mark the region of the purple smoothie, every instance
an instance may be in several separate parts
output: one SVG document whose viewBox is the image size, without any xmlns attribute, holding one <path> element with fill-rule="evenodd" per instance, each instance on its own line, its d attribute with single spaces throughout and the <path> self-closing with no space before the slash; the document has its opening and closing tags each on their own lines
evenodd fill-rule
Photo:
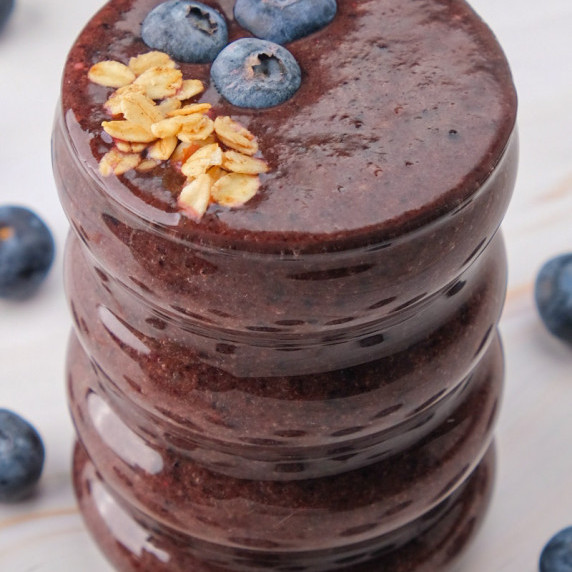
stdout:
<svg viewBox="0 0 572 572">
<path fill-rule="evenodd" d="M 186 215 L 176 203 L 185 178 L 167 162 L 147 172 L 102 177 L 97 166 L 111 144 L 100 123 L 111 118 L 103 107 L 112 90 L 89 82 L 87 72 L 94 63 L 109 59 L 120 61 L 150 51 L 140 38 L 140 23 L 159 0 L 112 0 L 86 25 L 69 54 L 54 132 L 54 168 L 62 203 L 73 227 L 66 253 L 66 287 L 75 324 L 67 358 L 70 407 L 78 433 L 74 477 L 83 514 L 98 543 L 119 570 L 223 572 L 259 570 L 437 572 L 455 563 L 482 520 L 490 494 L 494 464 L 491 442 L 502 390 L 503 360 L 497 328 L 506 288 L 506 261 L 499 227 L 513 190 L 517 164 L 516 96 L 508 64 L 493 34 L 465 2 L 401 0 L 338 1 L 338 14 L 326 28 L 286 45 L 302 69 L 302 86 L 286 103 L 264 110 L 238 108 L 225 101 L 210 83 L 210 65 L 177 63 L 186 78 L 201 79 L 207 90 L 191 101 L 212 103 L 212 116 L 231 116 L 254 134 L 269 168 L 255 197 L 237 209 L 211 204 L 200 221 Z M 233 1 L 210 2 L 228 21 L 230 40 L 250 35 L 233 20 Z"/>
</svg>

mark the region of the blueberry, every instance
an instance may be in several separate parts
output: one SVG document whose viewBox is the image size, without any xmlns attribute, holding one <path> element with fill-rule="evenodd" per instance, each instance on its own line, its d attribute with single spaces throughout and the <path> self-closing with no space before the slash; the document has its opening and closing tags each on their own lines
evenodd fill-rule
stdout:
<svg viewBox="0 0 572 572">
<path fill-rule="evenodd" d="M 535 287 L 535 300 L 540 315 L 545 325 L 552 334 L 568 342 L 572 342 L 572 254 L 564 254 L 551 259 L 543 265 L 537 277 Z"/>
<path fill-rule="evenodd" d="M 37 483 L 41 475 L 45 456 L 43 443 L 37 431 L 25 420 L 16 414 L 5 409 L 0 409 L 0 501 L 17 501 L 29 495 Z"/>
<path fill-rule="evenodd" d="M 31 211 L 23 207 L 15 206 L 1 206 L 0 211 L 0 297 L 11 298 L 25 298 L 34 293 L 46 276 L 53 262 L 55 248 L 51 232 L 42 220 Z"/>
<path fill-rule="evenodd" d="M 289 99 L 298 89 L 301 83 L 301 69 L 290 52 L 278 44 L 254 38 L 244 38 L 231 43 L 218 55 L 211 68 L 211 77 L 217 90 L 231 103 L 239 107 L 260 109 L 275 106 Z"/>
<path fill-rule="evenodd" d="M 283 44 L 308 35 L 324 27 L 332 21 L 336 14 L 337 9 L 336 0 L 236 0 L 234 12 L 235 19 L 246 29 L 256 36 L 276 43 Z"/>
<path fill-rule="evenodd" d="M 176 60 L 191 63 L 205 63 L 212 62 L 220 51 L 228 43 L 228 32 L 226 23 L 222 15 L 214 9 L 200 2 L 185 0 L 171 0 L 158 5 L 148 14 L 142 23 L 142 37 L 147 46 L 167 53 Z"/>
<path fill-rule="evenodd" d="M 541 572 L 572 572 L 572 526 L 559 532 L 554 536 L 550 540 L 544 548 L 541 554 L 539 566 Z"/>
<path fill-rule="evenodd" d="M 8 19 L 13 9 L 14 5 L 14 0 L 0 0 L 0 28 L 1 30 Z"/>
</svg>

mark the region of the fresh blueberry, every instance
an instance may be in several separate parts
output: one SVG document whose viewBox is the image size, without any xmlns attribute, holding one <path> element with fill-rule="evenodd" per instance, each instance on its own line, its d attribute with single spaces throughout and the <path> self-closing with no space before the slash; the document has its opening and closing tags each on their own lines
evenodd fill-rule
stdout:
<svg viewBox="0 0 572 572">
<path fill-rule="evenodd" d="M 191 63 L 205 63 L 212 62 L 228 41 L 228 32 L 226 23 L 222 15 L 214 9 L 200 2 L 185 0 L 171 0 L 158 5 L 148 14 L 142 23 L 142 37 L 147 46 L 167 53 L 176 60 Z"/>
<path fill-rule="evenodd" d="M 25 420 L 16 414 L 6 409 L 0 409 L 0 502 L 17 501 L 29 495 L 41 476 L 45 456 L 43 443 L 37 431 Z"/>
<path fill-rule="evenodd" d="M 541 572 L 572 572 L 572 526 L 559 532 L 554 536 L 550 540 L 544 548 L 541 554 L 539 566 Z"/>
<path fill-rule="evenodd" d="M 254 38 L 242 38 L 228 45 L 217 57 L 211 66 L 211 77 L 217 90 L 231 103 L 239 107 L 260 109 L 275 106 L 289 99 L 299 89 L 301 82 L 301 69 L 290 52 L 278 44 Z"/>
<path fill-rule="evenodd" d="M 0 0 L 0 28 L 1 30 L 8 19 L 13 9 L 14 5 L 14 0 Z"/>
<path fill-rule="evenodd" d="M 276 43 L 283 44 L 308 35 L 324 27 L 334 19 L 337 11 L 336 0 L 237 0 L 235 4 L 234 15 L 239 24 L 256 36 Z"/>
<path fill-rule="evenodd" d="M 1 206 L 0 211 L 0 297 L 11 298 L 25 298 L 33 294 L 45 278 L 53 262 L 55 248 L 51 232 L 46 225 L 35 213 L 23 207 L 15 206 Z"/>
<path fill-rule="evenodd" d="M 551 259 L 543 265 L 537 277 L 535 287 L 535 300 L 540 315 L 545 325 L 552 334 L 568 342 L 572 342 L 572 254 L 564 254 Z"/>
</svg>

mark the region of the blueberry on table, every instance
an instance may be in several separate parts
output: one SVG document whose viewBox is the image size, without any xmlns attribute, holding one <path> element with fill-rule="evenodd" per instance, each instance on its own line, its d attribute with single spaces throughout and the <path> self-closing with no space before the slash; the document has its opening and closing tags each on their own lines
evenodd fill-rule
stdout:
<svg viewBox="0 0 572 572">
<path fill-rule="evenodd" d="M 337 11 L 336 0 L 237 0 L 235 4 L 234 15 L 239 24 L 257 37 L 278 43 L 283 44 L 308 35 L 324 27 L 334 19 Z"/>
<path fill-rule="evenodd" d="M 535 300 L 540 315 L 547 329 L 555 336 L 567 342 L 572 342 L 572 254 L 564 254 L 551 259 L 543 265 L 537 277 L 535 287 Z"/>
<path fill-rule="evenodd" d="M 211 69 L 211 78 L 219 93 L 231 103 L 239 107 L 260 109 L 275 106 L 289 99 L 299 89 L 301 82 L 301 69 L 290 52 L 278 44 L 254 38 L 243 38 L 232 43 L 222 50 L 213 63 Z"/>
<path fill-rule="evenodd" d="M 148 47 L 168 53 L 174 59 L 189 63 L 211 63 L 228 41 L 228 32 L 226 23 L 222 15 L 214 9 L 200 2 L 185 0 L 170 0 L 155 7 L 145 18 L 142 25 L 142 39 Z"/>
<path fill-rule="evenodd" d="M 53 262 L 55 248 L 52 234 L 44 222 L 34 213 L 27 208 L 16 206 L 0 206 L 0 297 L 17 299 L 27 297 L 34 293 L 45 278 Z"/>
<path fill-rule="evenodd" d="M 14 5 L 14 0 L 0 0 L 0 29 L 2 28 L 8 19 L 13 9 Z"/>
<path fill-rule="evenodd" d="M 572 526 L 559 532 L 554 536 L 550 540 L 544 548 L 541 554 L 539 566 L 541 572 L 572 572 Z"/>
<path fill-rule="evenodd" d="M 37 483 L 41 475 L 45 457 L 43 443 L 38 433 L 28 422 L 18 415 L 6 409 L 0 409 L 0 501 L 5 502 L 19 501 L 29 495 Z"/>
</svg>

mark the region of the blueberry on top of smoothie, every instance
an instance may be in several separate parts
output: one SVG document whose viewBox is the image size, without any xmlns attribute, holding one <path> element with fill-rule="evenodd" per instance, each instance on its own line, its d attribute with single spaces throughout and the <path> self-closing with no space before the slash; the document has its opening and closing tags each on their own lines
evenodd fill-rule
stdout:
<svg viewBox="0 0 572 572">
<path fill-rule="evenodd" d="M 547 329 L 555 336 L 565 341 L 572 343 L 572 254 L 564 254 L 552 258 L 543 265 L 537 276 L 535 287 L 535 300 L 540 315 Z"/>
<path fill-rule="evenodd" d="M 142 24 L 142 40 L 151 48 L 165 52 L 177 60 L 189 63 L 205 63 L 212 62 L 220 51 L 228 43 L 228 32 L 226 23 L 222 15 L 214 9 L 202 3 L 188 0 L 170 0 L 159 5 L 148 14 Z"/>
<path fill-rule="evenodd" d="M 38 433 L 28 422 L 18 415 L 6 409 L 0 409 L 0 502 L 20 500 L 29 495 L 41 476 L 45 456 L 43 443 Z"/>
<path fill-rule="evenodd" d="M 218 92 L 231 103 L 239 107 L 260 109 L 275 106 L 288 100 L 299 89 L 301 82 L 301 70 L 293 55 L 283 47 L 275 43 L 255 38 L 242 38 L 228 45 L 217 57 L 211 66 L 211 77 Z"/>
<path fill-rule="evenodd" d="M 0 211 L 0 297 L 17 299 L 25 298 L 34 293 L 46 277 L 53 261 L 55 249 L 53 238 L 49 229 L 43 221 L 34 213 L 27 208 L 16 206 L 1 206 Z"/>
<path fill-rule="evenodd" d="M 282 44 L 304 37 L 324 27 L 332 21 L 336 14 L 337 9 L 336 0 L 236 0 L 234 14 L 239 24 L 257 37 Z"/>
<path fill-rule="evenodd" d="M 562 530 L 553 536 L 542 551 L 539 564 L 540 572 L 572 572 L 572 526 Z"/>
</svg>

